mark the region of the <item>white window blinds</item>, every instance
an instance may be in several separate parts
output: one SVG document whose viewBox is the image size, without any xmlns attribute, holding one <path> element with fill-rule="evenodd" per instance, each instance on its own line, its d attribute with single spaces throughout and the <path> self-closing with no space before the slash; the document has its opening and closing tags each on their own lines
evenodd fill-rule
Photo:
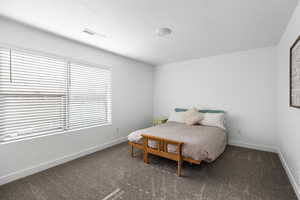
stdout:
<svg viewBox="0 0 300 200">
<path fill-rule="evenodd" d="M 36 53 L 0 48 L 0 141 L 4 141 L 16 139 L 55 132 L 61 132 L 73 129 L 106 124 L 111 122 L 111 101 L 110 70 L 99 68 L 73 64 L 65 60 L 46 56 L 38 55 Z"/>
<path fill-rule="evenodd" d="M 94 126 L 98 124 L 106 124 L 111 122 L 111 81 L 110 70 L 105 69 L 101 69 L 84 65 L 71 63 L 70 66 L 70 75 L 69 98 L 69 128 L 79 128 L 83 127 Z"/>
</svg>

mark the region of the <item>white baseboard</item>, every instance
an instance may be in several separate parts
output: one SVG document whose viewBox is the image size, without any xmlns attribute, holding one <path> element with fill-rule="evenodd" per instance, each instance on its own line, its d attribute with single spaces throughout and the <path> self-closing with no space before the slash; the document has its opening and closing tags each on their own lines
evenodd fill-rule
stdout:
<svg viewBox="0 0 300 200">
<path fill-rule="evenodd" d="M 297 196 L 298 200 L 300 200 L 300 188 L 298 186 L 294 176 L 293 175 L 283 155 L 281 151 L 279 150 L 278 149 L 278 154 L 282 164 L 286 172 L 286 174 L 287 174 L 291 184 Z"/>
<path fill-rule="evenodd" d="M 42 163 L 31 167 L 14 172 L 1 177 L 0 178 L 0 185 L 2 185 L 13 181 L 22 178 L 36 173 L 47 169 L 61 164 L 75 159 L 95 152 L 102 150 L 120 143 L 127 141 L 127 137 L 123 137 L 115 140 L 86 149 L 83 150 L 72 154 L 67 155 L 58 159 Z"/>
<path fill-rule="evenodd" d="M 267 146 L 263 145 L 259 145 L 247 143 L 236 141 L 229 141 L 228 144 L 234 146 L 242 147 L 252 149 L 263 151 L 271 152 L 276 153 L 278 153 L 278 151 L 276 147 Z"/>
</svg>

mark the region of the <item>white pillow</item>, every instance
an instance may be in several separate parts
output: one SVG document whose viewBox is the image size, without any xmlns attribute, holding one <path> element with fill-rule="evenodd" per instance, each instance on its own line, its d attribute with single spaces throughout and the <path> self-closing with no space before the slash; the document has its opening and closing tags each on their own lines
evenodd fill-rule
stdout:
<svg viewBox="0 0 300 200">
<path fill-rule="evenodd" d="M 182 114 L 185 112 L 177 112 L 173 111 L 170 115 L 168 119 L 168 122 L 172 122 L 170 121 L 175 122 L 184 123 L 184 118 L 183 120 Z"/>
<path fill-rule="evenodd" d="M 224 130 L 226 130 L 225 125 L 225 114 L 223 113 L 206 113 L 204 114 L 204 118 L 201 122 L 202 125 L 218 127 Z"/>
<path fill-rule="evenodd" d="M 193 108 L 183 113 L 182 114 L 183 119 L 184 121 L 187 125 L 193 125 L 199 123 L 203 118 L 203 114 L 199 112 L 196 108 Z"/>
</svg>

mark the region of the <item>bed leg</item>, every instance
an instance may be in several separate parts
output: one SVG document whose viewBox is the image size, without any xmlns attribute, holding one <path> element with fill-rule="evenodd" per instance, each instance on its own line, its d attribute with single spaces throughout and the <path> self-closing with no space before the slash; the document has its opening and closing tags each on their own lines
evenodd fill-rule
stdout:
<svg viewBox="0 0 300 200">
<path fill-rule="evenodd" d="M 177 170 L 177 175 L 180 176 L 181 176 L 182 159 L 182 144 L 177 144 L 177 163 L 178 161 L 177 165 L 178 163 Z"/>
<path fill-rule="evenodd" d="M 134 149 L 133 145 L 130 145 L 129 150 L 131 157 L 134 157 Z"/>
<path fill-rule="evenodd" d="M 181 171 L 182 161 L 180 160 L 178 161 L 177 172 L 177 176 L 181 176 Z"/>
</svg>

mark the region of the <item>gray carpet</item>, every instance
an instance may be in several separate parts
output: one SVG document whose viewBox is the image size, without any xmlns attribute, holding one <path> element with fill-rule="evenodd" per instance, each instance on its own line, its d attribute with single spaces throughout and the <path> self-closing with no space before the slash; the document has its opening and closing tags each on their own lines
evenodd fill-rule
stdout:
<svg viewBox="0 0 300 200">
<path fill-rule="evenodd" d="M 129 200 L 229 200 L 295 200 L 297 199 L 277 155 L 276 154 L 229 146 L 221 157 L 213 163 L 209 164 L 204 163 L 199 166 L 186 163 L 183 166 L 183 177 L 178 177 L 175 175 L 176 169 L 176 163 L 172 161 L 161 158 L 150 156 L 150 165 L 144 164 L 140 152 L 134 159 L 129 156 L 127 144 L 124 143 L 116 146 L 67 163 L 17 181 L 1 186 L 0 187 L 0 200 L 71 200 L 116 200 L 120 199 Z"/>
</svg>

